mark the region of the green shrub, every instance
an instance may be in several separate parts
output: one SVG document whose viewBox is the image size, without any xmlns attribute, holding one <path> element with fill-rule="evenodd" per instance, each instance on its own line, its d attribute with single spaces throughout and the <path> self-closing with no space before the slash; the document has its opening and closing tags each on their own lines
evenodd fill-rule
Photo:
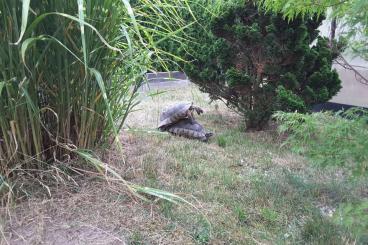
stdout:
<svg viewBox="0 0 368 245">
<path fill-rule="evenodd" d="M 244 115 L 248 128 L 261 129 L 268 121 L 273 112 L 277 110 L 306 112 L 313 104 L 327 101 L 339 91 L 341 83 L 336 72 L 331 70 L 332 61 L 336 54 L 332 54 L 328 46 L 328 41 L 318 36 L 318 28 L 322 21 L 323 17 L 315 17 L 295 18 L 290 21 L 283 19 L 282 15 L 262 12 L 252 2 L 235 1 L 216 1 L 216 5 L 209 1 L 193 1 L 191 6 L 198 23 L 189 27 L 186 31 L 187 36 L 174 52 L 178 53 L 187 60 L 192 62 L 184 63 L 184 70 L 193 83 L 198 84 L 203 91 L 209 93 L 213 99 L 220 99 L 226 102 L 228 106 L 237 110 Z M 190 14 L 184 17 L 191 19 Z"/>
<path fill-rule="evenodd" d="M 238 219 L 239 222 L 242 223 L 246 223 L 246 222 L 248 218 L 248 216 L 246 212 L 241 206 L 237 205 L 235 206 L 233 211 Z"/>
<path fill-rule="evenodd" d="M 262 218 L 266 221 L 270 223 L 275 223 L 278 219 L 278 213 L 273 210 L 269 208 L 263 208 L 260 210 Z"/>
<path fill-rule="evenodd" d="M 366 110 L 352 109 L 345 112 L 340 112 L 336 114 L 329 112 L 325 112 L 309 114 L 291 113 L 278 112 L 274 116 L 279 124 L 279 131 L 282 133 L 288 132 L 288 138 L 285 144 L 289 145 L 294 152 L 300 153 L 305 155 L 311 159 L 313 163 L 322 166 L 339 166 L 344 167 L 355 175 L 368 175 L 368 144 L 367 140 L 368 134 L 368 113 Z"/>
<path fill-rule="evenodd" d="M 291 3 L 290 0 L 260 0 L 256 3 L 268 11 L 281 12 L 286 18 L 291 19 L 296 16 L 310 14 L 324 14 L 329 13 L 332 19 L 336 19 L 339 27 L 344 27 L 344 31 L 339 33 L 338 37 L 342 41 L 347 42 L 347 47 L 356 55 L 368 61 L 368 10 L 368 1 L 364 0 L 354 0 L 350 1 L 330 0 L 312 1 L 307 4 L 305 0 L 293 0 Z"/>
</svg>

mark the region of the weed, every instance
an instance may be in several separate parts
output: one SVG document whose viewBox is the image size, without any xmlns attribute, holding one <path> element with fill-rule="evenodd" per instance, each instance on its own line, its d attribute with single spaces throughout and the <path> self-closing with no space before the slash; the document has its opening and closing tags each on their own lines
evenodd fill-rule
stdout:
<svg viewBox="0 0 368 245">
<path fill-rule="evenodd" d="M 223 135 L 219 135 L 218 137 L 217 135 L 217 143 L 219 146 L 224 148 L 225 146 L 226 148 L 226 139 Z"/>
<path fill-rule="evenodd" d="M 195 180 L 199 178 L 202 174 L 203 172 L 200 165 L 198 164 L 192 163 L 194 164 L 189 164 L 184 167 L 184 176 L 189 180 Z"/>
<path fill-rule="evenodd" d="M 144 238 L 142 234 L 138 231 L 134 231 L 131 237 L 131 241 L 130 244 L 133 245 L 141 245 L 145 244 L 144 242 Z"/>
<path fill-rule="evenodd" d="M 269 208 L 263 208 L 260 210 L 262 218 L 268 222 L 272 223 L 276 223 L 274 222 L 278 221 L 279 216 L 277 212 Z"/>
<path fill-rule="evenodd" d="M 157 178 L 159 174 L 158 171 L 157 161 L 152 157 L 153 156 L 148 154 L 145 158 L 143 162 L 142 161 L 143 172 L 145 177 L 152 180 L 158 179 Z"/>
<path fill-rule="evenodd" d="M 332 223 L 327 220 L 321 217 L 317 216 L 308 219 L 302 228 L 301 232 L 301 236 L 302 240 L 312 244 L 343 244 L 343 240 L 346 239 L 341 229 Z"/>
<path fill-rule="evenodd" d="M 162 200 L 160 203 L 160 209 L 163 215 L 167 218 L 174 218 L 173 203 L 168 201 Z"/>
<path fill-rule="evenodd" d="M 208 244 L 211 238 L 210 230 L 210 226 L 207 221 L 202 218 L 199 218 L 199 220 L 197 224 L 196 225 L 194 233 L 194 239 L 200 244 Z"/>
<path fill-rule="evenodd" d="M 238 183 L 237 176 L 233 173 L 229 171 L 223 171 L 222 176 L 222 183 L 224 186 L 224 187 L 229 189 L 230 190 L 236 190 L 238 186 Z"/>
<path fill-rule="evenodd" d="M 233 207 L 233 212 L 234 212 L 239 222 L 244 224 L 247 221 L 248 217 L 248 216 L 245 210 L 239 205 L 235 205 L 234 209 Z"/>
</svg>

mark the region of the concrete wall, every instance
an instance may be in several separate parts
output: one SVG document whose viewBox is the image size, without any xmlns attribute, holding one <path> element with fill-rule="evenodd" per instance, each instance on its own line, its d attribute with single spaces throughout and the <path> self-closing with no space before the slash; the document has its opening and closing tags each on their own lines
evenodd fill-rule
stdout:
<svg viewBox="0 0 368 245">
<path fill-rule="evenodd" d="M 331 102 L 366 107 L 368 107 L 368 85 L 363 84 L 358 81 L 355 77 L 354 71 L 347 70 L 343 68 L 336 68 L 342 81 L 342 88 L 337 95 L 336 95 L 329 101 Z M 360 73 L 367 77 L 368 77 L 368 70 L 361 70 Z"/>
<path fill-rule="evenodd" d="M 363 84 L 357 80 L 353 71 L 345 69 L 339 65 L 334 65 L 334 68 L 338 71 L 340 78 L 342 81 L 342 88 L 339 93 L 330 100 L 330 102 L 358 106 L 368 107 L 368 85 Z M 344 52 L 343 56 L 350 64 L 354 66 L 356 70 L 357 70 L 367 78 L 368 78 L 368 62 L 362 59 L 358 58 L 353 58 L 349 52 Z M 323 25 L 320 27 L 321 35 L 325 36 L 329 36 L 330 25 L 329 21 L 324 21 Z M 341 31 L 340 28 L 337 32 L 337 37 Z"/>
</svg>

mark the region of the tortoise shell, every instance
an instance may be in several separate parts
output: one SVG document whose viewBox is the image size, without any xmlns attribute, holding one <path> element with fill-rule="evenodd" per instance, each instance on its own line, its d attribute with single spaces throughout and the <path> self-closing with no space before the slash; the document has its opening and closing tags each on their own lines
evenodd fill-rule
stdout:
<svg viewBox="0 0 368 245">
<path fill-rule="evenodd" d="M 206 141 L 214 134 L 205 131 L 205 129 L 197 122 L 193 119 L 188 118 L 184 119 L 183 119 L 176 123 L 168 127 L 167 130 L 169 132 L 176 135 L 186 137 L 186 138 L 197 139 L 202 141 Z"/>
<path fill-rule="evenodd" d="M 160 122 L 158 127 L 161 129 L 164 129 L 182 119 L 187 118 L 191 118 L 191 111 L 193 104 L 194 103 L 186 102 L 182 102 L 184 103 L 179 103 L 173 106 L 166 108 L 162 113 L 160 117 Z"/>
</svg>

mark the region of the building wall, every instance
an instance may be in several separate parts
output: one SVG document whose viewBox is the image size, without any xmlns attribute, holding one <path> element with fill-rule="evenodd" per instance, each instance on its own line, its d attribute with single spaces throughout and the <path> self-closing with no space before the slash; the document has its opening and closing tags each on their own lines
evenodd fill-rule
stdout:
<svg viewBox="0 0 368 245">
<path fill-rule="evenodd" d="M 335 67 L 338 72 L 342 81 L 342 88 L 337 95 L 336 95 L 329 101 L 331 102 L 343 104 L 353 105 L 357 106 L 368 107 L 368 85 L 360 83 L 355 77 L 355 73 L 352 71 L 344 69 L 345 68 Z M 361 70 L 359 72 L 368 78 L 368 70 Z"/>
<path fill-rule="evenodd" d="M 358 106 L 368 107 L 368 85 L 364 84 L 357 80 L 353 71 L 345 69 L 339 65 L 334 65 L 334 68 L 338 71 L 340 78 L 342 81 L 342 88 L 339 93 L 330 100 L 330 102 Z M 349 52 L 344 52 L 343 56 L 350 64 L 354 66 L 356 70 L 357 70 L 367 78 L 368 78 L 368 61 L 358 58 L 353 58 Z M 330 21 L 324 21 L 323 25 L 320 27 L 321 35 L 325 36 L 329 36 L 330 25 Z M 337 30 L 337 37 L 339 32 L 342 30 Z"/>
</svg>

